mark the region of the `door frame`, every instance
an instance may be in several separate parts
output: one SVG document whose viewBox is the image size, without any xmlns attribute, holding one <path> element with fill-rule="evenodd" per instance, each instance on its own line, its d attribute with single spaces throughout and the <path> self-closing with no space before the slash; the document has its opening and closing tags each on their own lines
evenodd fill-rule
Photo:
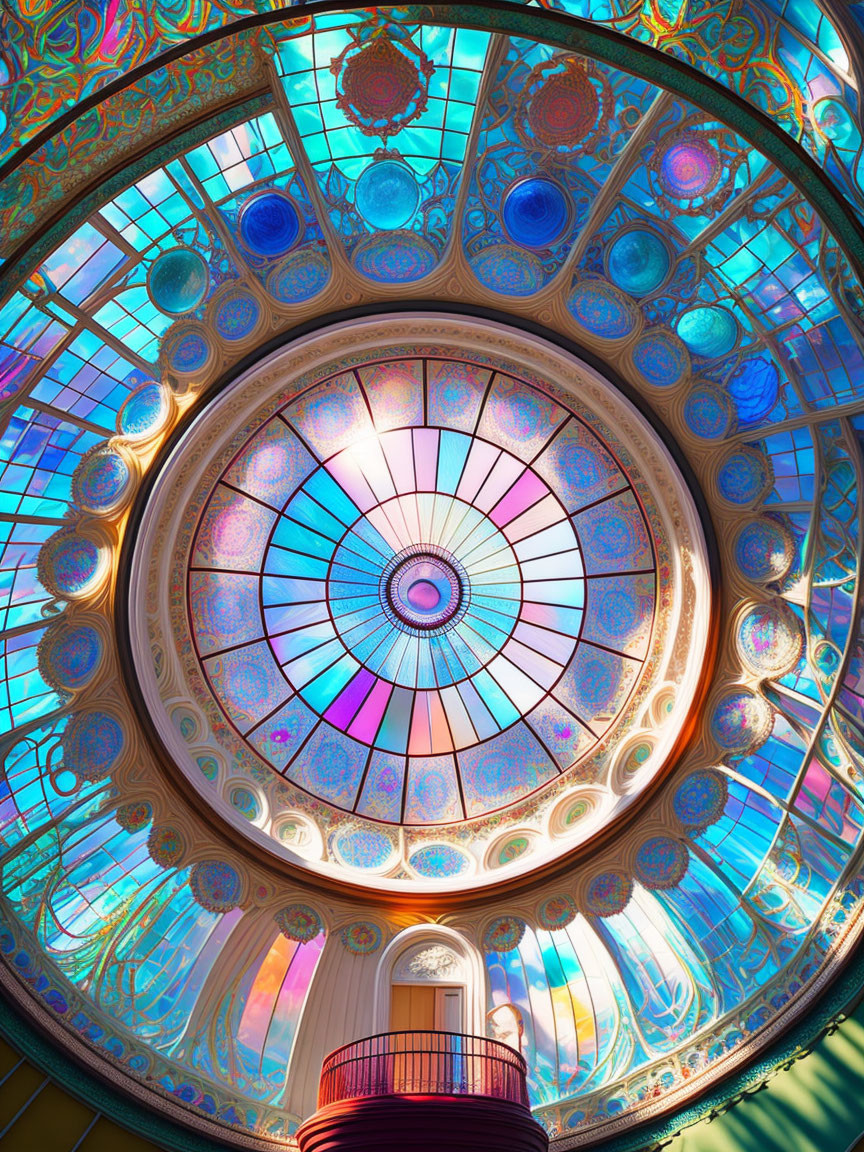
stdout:
<svg viewBox="0 0 864 1152">
<path fill-rule="evenodd" d="M 390 1030 L 391 985 L 396 984 L 422 984 L 463 988 L 463 1020 L 466 1033 L 485 1036 L 486 983 L 485 968 L 479 953 L 472 943 L 456 930 L 440 925 L 416 925 L 405 929 L 394 938 L 381 955 L 377 966 L 373 1010 L 375 1032 L 386 1032 Z M 431 970 L 428 978 L 422 975 L 396 976 L 399 968 L 414 955 L 421 957 L 434 949 L 445 949 L 455 960 L 447 969 L 437 973 Z"/>
</svg>

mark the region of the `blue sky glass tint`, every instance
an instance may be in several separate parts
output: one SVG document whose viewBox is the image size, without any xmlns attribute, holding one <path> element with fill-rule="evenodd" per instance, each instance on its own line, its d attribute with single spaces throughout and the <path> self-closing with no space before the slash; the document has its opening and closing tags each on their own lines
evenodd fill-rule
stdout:
<svg viewBox="0 0 864 1152">
<path fill-rule="evenodd" d="M 361 15 L 353 16 L 318 17 L 319 33 L 312 37 L 305 35 L 279 39 L 277 59 L 282 83 L 309 158 L 316 169 L 335 163 L 346 177 L 355 181 L 376 148 L 375 134 L 365 134 L 337 104 L 336 79 L 330 65 L 345 50 L 382 30 Z M 467 29 L 438 28 L 429 25 L 395 30 L 397 36 L 409 37 L 434 68 L 425 111 L 389 139 L 412 168 L 423 178 L 438 161 L 460 164 L 465 157 L 465 146 L 489 41 L 488 34 Z"/>
</svg>

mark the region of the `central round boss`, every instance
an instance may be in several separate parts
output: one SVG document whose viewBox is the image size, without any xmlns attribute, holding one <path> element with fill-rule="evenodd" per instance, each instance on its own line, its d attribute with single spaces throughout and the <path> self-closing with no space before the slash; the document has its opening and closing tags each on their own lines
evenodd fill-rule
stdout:
<svg viewBox="0 0 864 1152">
<path fill-rule="evenodd" d="M 467 576 L 456 558 L 433 545 L 418 544 L 391 559 L 381 581 L 385 609 L 398 626 L 426 631 L 453 626 L 464 613 L 467 606 L 469 593 Z"/>
</svg>

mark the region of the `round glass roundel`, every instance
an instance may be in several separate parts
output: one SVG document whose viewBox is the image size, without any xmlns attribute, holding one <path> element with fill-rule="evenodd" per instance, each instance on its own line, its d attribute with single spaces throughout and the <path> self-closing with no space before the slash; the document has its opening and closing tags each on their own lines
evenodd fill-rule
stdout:
<svg viewBox="0 0 864 1152">
<path fill-rule="evenodd" d="M 149 270 L 147 281 L 148 292 L 155 305 L 166 314 L 176 316 L 182 315 L 196 308 L 206 296 L 210 282 L 209 269 L 203 257 L 192 248 L 178 247 L 162 253 L 154 261 Z"/>
<path fill-rule="evenodd" d="M 664 241 L 655 233 L 643 228 L 639 228 L 620 234 L 612 243 L 607 254 L 607 271 L 610 278 L 618 287 L 634 296 L 643 296 L 654 291 L 662 285 L 668 276 L 670 265 L 669 251 Z"/>
<path fill-rule="evenodd" d="M 693 308 L 682 314 L 677 323 L 677 334 L 692 353 L 710 359 L 726 355 L 734 348 L 738 337 L 738 324 L 732 313 L 720 306 L 709 305 Z"/>
<path fill-rule="evenodd" d="M 456 558 L 445 550 L 417 544 L 391 559 L 381 577 L 384 596 L 384 609 L 396 625 L 404 630 L 446 629 L 461 610 L 463 615 L 467 604 L 467 577 Z"/>
<path fill-rule="evenodd" d="M 278 257 L 288 252 L 298 240 L 301 229 L 300 217 L 292 201 L 282 193 L 275 191 L 263 191 L 252 196 L 244 203 L 239 215 L 239 235 L 245 247 L 252 252 L 266 258 Z"/>
<path fill-rule="evenodd" d="M 186 740 L 193 763 L 213 760 L 215 739 L 235 792 L 243 763 L 260 765 L 245 786 L 261 812 L 297 811 L 333 829 L 320 842 L 344 845 L 357 828 L 399 825 L 406 875 L 420 880 L 408 858 L 423 849 L 422 829 L 490 821 L 488 835 L 501 838 L 501 812 L 551 809 L 588 780 L 603 789 L 615 731 L 640 732 L 660 748 L 651 684 L 666 691 L 676 623 L 668 584 L 682 554 L 700 556 L 698 540 L 672 550 L 664 516 L 642 474 L 663 474 L 663 456 L 636 456 L 617 439 L 616 428 L 546 379 L 494 356 L 431 340 L 414 346 L 363 343 L 357 354 L 301 377 L 266 400 L 236 384 L 205 416 L 226 440 L 191 494 L 180 482 L 157 486 L 160 500 L 176 497 L 180 537 L 163 555 L 171 570 L 148 584 L 186 592 L 168 605 L 163 647 L 189 653 L 177 675 L 191 686 L 182 726 L 177 728 L 175 695 L 170 706 L 172 739 Z M 467 342 L 470 323 L 454 323 L 454 332 Z M 333 866 L 344 867 L 347 855 L 334 849 Z M 250 419 L 249 397 L 254 395 L 259 413 Z M 615 803 L 629 803 L 631 782 Z M 246 819 L 246 835 L 264 834 Z"/>
<path fill-rule="evenodd" d="M 664 192 L 671 197 L 687 201 L 695 200 L 708 194 L 717 183 L 720 169 L 720 159 L 716 149 L 705 136 L 694 132 L 685 132 L 670 142 L 663 152 L 659 165 L 659 179 Z"/>
<path fill-rule="evenodd" d="M 386 230 L 399 229 L 408 224 L 416 213 L 420 199 L 420 190 L 416 177 L 405 165 L 393 160 L 382 160 L 373 163 L 363 171 L 356 185 L 355 202 L 358 210 L 368 224 L 377 229 Z"/>
<path fill-rule="evenodd" d="M 165 419 L 167 408 L 165 392 L 159 383 L 149 381 L 129 395 L 118 413 L 117 422 L 117 429 L 120 434 L 134 439 L 147 436 L 155 431 Z"/>
<path fill-rule="evenodd" d="M 570 201 L 568 195 L 560 185 L 547 177 L 534 176 L 522 179 L 513 184 L 505 194 L 502 209 L 503 223 L 508 234 L 514 242 L 524 247 L 541 249 L 549 247 L 559 240 L 568 225 L 570 217 Z"/>
</svg>

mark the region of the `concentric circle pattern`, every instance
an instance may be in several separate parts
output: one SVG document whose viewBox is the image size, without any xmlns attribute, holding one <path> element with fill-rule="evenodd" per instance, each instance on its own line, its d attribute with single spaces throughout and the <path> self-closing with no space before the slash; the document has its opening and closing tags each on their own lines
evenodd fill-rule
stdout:
<svg viewBox="0 0 864 1152">
<path fill-rule="evenodd" d="M 433 824 L 480 816 L 532 793 L 587 754 L 611 727 L 640 676 L 655 613 L 655 552 L 650 529 L 627 476 L 609 448 L 572 412 L 527 383 L 472 362 L 427 358 L 373 361 L 327 380 L 271 418 L 245 445 L 221 478 L 200 517 L 188 578 L 189 609 L 199 655 L 211 689 L 237 730 L 276 771 L 318 799 L 377 820 Z"/>
<path fill-rule="evenodd" d="M 392 558 L 388 563 L 379 581 L 379 591 L 382 596 L 382 606 L 393 624 L 412 635 L 419 633 L 441 635 L 455 625 L 457 613 L 462 618 L 467 610 L 470 594 L 467 574 L 453 555 L 432 545 L 414 545 Z"/>
</svg>

